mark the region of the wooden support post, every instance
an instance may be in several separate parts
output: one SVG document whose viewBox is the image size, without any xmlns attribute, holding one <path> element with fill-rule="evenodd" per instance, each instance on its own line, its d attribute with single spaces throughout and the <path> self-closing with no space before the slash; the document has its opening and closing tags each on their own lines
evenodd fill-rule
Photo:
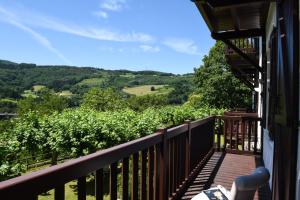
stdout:
<svg viewBox="0 0 300 200">
<path fill-rule="evenodd" d="M 221 118 L 217 117 L 216 119 L 218 122 L 218 124 L 219 128 L 218 126 L 217 137 L 217 151 L 221 151 L 221 124 L 222 126 L 221 122 Z M 216 122 L 215 123 L 216 125 Z"/>
<path fill-rule="evenodd" d="M 96 171 L 95 184 L 95 188 L 96 200 L 103 200 L 103 193 L 104 195 L 103 186 L 103 169 L 100 169 Z"/>
<path fill-rule="evenodd" d="M 135 153 L 134 155 L 133 153 L 132 160 L 132 175 L 131 192 L 131 200 L 138 200 L 139 198 L 138 194 L 139 186 L 138 180 L 139 175 L 138 171 L 139 172 L 138 168 L 139 162 L 139 153 Z"/>
<path fill-rule="evenodd" d="M 55 188 L 54 197 L 55 200 L 64 200 L 65 198 L 65 187 L 66 186 L 62 185 L 60 186 L 59 186 Z"/>
<path fill-rule="evenodd" d="M 161 129 L 160 131 L 162 132 L 163 136 L 163 141 L 160 145 L 159 151 L 157 152 L 159 155 L 159 196 L 158 194 L 159 200 L 164 200 L 168 199 L 168 179 L 169 181 L 168 175 L 169 175 L 168 171 L 169 159 L 169 155 L 168 142 L 166 137 L 167 129 Z"/>
<path fill-rule="evenodd" d="M 189 120 L 184 122 L 186 123 L 185 124 L 189 125 L 188 126 L 188 132 L 185 136 L 185 178 L 187 181 L 190 171 L 190 147 L 191 131 L 191 127 L 190 125 L 191 121 Z"/>
<path fill-rule="evenodd" d="M 78 188 L 78 200 L 86 200 L 86 177 L 84 176 L 85 177 L 80 177 L 78 180 L 77 186 Z"/>
</svg>

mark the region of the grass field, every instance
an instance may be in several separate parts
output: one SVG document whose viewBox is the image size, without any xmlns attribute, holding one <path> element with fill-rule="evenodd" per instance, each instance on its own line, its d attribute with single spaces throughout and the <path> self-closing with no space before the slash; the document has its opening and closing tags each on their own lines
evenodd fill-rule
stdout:
<svg viewBox="0 0 300 200">
<path fill-rule="evenodd" d="M 135 75 L 131 73 L 128 73 L 120 75 L 120 77 L 131 78 L 135 78 Z"/>
<path fill-rule="evenodd" d="M 169 87 L 166 85 L 144 85 L 140 86 L 132 87 L 127 87 L 123 89 L 124 92 L 130 94 L 138 96 L 141 96 L 151 94 L 166 94 L 170 92 L 174 88 Z M 153 91 L 151 91 L 151 87 L 153 87 L 156 89 Z"/>
<path fill-rule="evenodd" d="M 33 87 L 33 91 L 36 92 L 37 92 L 46 87 L 47 86 L 41 85 L 34 85 Z"/>
<path fill-rule="evenodd" d="M 78 85 L 86 85 L 92 87 L 98 86 L 104 82 L 105 80 L 105 78 L 91 78 L 89 79 L 85 79 L 78 83 Z"/>
<path fill-rule="evenodd" d="M 69 90 L 65 90 L 57 94 L 64 97 L 71 97 L 73 95 L 72 92 L 69 91 Z"/>
</svg>

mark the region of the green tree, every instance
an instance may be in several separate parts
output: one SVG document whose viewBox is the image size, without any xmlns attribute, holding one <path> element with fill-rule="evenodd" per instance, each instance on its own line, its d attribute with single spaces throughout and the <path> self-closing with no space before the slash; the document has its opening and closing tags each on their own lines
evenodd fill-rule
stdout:
<svg viewBox="0 0 300 200">
<path fill-rule="evenodd" d="M 120 93 L 115 90 L 111 88 L 106 89 L 96 88 L 92 88 L 84 95 L 83 100 L 82 107 L 84 108 L 93 109 L 99 111 L 109 111 L 118 110 L 126 107 L 126 103 L 124 99 L 122 97 Z"/>
<path fill-rule="evenodd" d="M 174 87 L 174 90 L 173 90 L 169 93 L 167 99 L 168 97 L 168 103 L 171 104 L 182 104 L 188 100 L 188 97 L 192 91 L 193 90 L 191 81 L 187 80 L 183 80 L 181 81 L 177 81 L 175 82 L 170 86 Z"/>
<path fill-rule="evenodd" d="M 128 99 L 128 106 L 132 109 L 136 111 L 142 111 L 148 108 L 153 107 L 153 108 L 162 106 L 167 105 L 167 99 L 166 95 L 161 95 L 163 94 L 158 95 L 154 94 L 148 94 L 150 95 L 137 96 L 133 96 Z"/>
<path fill-rule="evenodd" d="M 46 114 L 50 114 L 56 111 L 60 112 L 66 108 L 68 107 L 67 99 L 56 94 L 51 90 L 50 90 L 46 88 L 44 89 L 43 89 L 37 93 L 37 97 L 30 96 L 23 99 L 18 102 L 18 108 L 17 110 L 19 115 L 23 115 L 31 111 L 36 111 L 42 115 Z"/>
<path fill-rule="evenodd" d="M 251 90 L 247 87 L 238 79 L 234 76 L 230 70 L 225 58 L 224 51 L 224 44 L 221 42 L 217 42 L 210 50 L 209 54 L 203 58 L 203 64 L 199 68 L 195 69 L 195 76 L 194 80 L 197 87 L 196 94 L 199 100 L 199 106 L 207 105 L 212 107 L 223 108 L 232 108 L 239 107 L 250 108 L 251 104 Z"/>
<path fill-rule="evenodd" d="M 14 113 L 16 112 L 17 104 L 15 100 L 7 99 L 0 99 L 0 113 Z"/>
</svg>

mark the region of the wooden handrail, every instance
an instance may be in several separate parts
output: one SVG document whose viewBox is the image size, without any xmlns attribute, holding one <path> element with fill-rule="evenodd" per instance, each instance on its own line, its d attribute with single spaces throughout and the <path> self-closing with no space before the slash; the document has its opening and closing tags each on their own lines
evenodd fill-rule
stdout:
<svg viewBox="0 0 300 200">
<path fill-rule="evenodd" d="M 110 170 L 110 191 L 111 199 L 117 199 L 117 166 L 120 161 L 122 164 L 122 182 L 123 192 L 122 196 L 124 200 L 130 196 L 133 199 L 144 198 L 146 194 L 142 194 L 147 190 L 149 199 L 177 199 L 181 194 L 183 187 L 193 171 L 207 156 L 211 154 L 214 144 L 214 131 L 215 117 L 209 117 L 205 119 L 187 123 L 167 130 L 164 129 L 145 137 L 132 141 L 82 157 L 26 175 L 14 178 L 6 181 L 0 182 L 0 199 L 36 199 L 39 194 L 55 189 L 55 200 L 64 200 L 64 185 L 70 181 L 78 179 L 78 199 L 85 199 L 86 193 L 85 186 L 86 182 L 86 178 L 90 173 L 95 173 L 96 179 L 96 199 L 103 199 L 103 168 L 109 166 Z M 132 178 L 131 185 L 131 194 L 128 196 L 128 178 Z M 132 172 L 129 172 L 129 162 L 132 162 Z"/>
</svg>

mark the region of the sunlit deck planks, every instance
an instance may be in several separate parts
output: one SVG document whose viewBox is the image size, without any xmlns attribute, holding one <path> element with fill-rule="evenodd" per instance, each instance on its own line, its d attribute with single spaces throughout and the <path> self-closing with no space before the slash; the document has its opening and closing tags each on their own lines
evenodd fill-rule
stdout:
<svg viewBox="0 0 300 200">
<path fill-rule="evenodd" d="M 260 161 L 259 157 L 255 156 L 241 155 L 217 152 L 216 151 L 198 175 L 189 187 L 181 199 L 187 200 L 191 198 L 199 193 L 204 189 L 218 185 L 221 185 L 230 190 L 233 182 L 236 177 L 249 174 L 257 167 L 263 165 Z M 270 193 L 268 190 L 268 186 L 260 189 L 255 195 L 255 200 L 265 200 L 270 199 Z"/>
</svg>

